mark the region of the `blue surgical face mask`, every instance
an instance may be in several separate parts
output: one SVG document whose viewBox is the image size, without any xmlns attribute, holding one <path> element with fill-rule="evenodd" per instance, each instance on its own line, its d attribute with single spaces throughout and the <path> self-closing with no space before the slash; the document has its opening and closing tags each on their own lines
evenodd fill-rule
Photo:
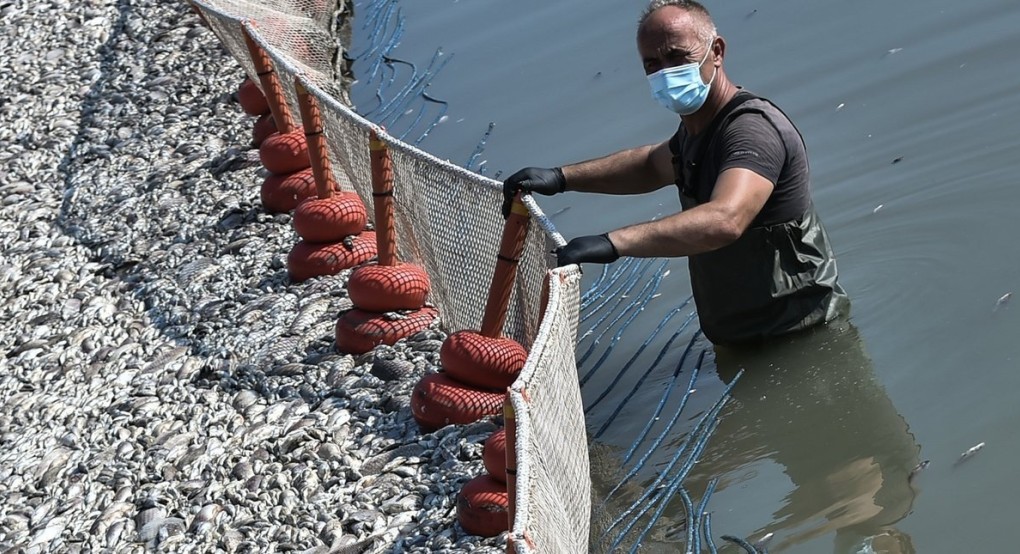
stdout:
<svg viewBox="0 0 1020 554">
<path fill-rule="evenodd" d="M 710 43 L 704 59 L 699 63 L 692 63 L 663 69 L 647 76 L 650 85 L 653 98 L 664 107 L 683 116 L 692 114 L 699 110 L 706 100 L 716 73 L 715 68 L 708 84 L 704 82 L 700 73 L 700 69 L 707 59 L 712 50 Z"/>
</svg>

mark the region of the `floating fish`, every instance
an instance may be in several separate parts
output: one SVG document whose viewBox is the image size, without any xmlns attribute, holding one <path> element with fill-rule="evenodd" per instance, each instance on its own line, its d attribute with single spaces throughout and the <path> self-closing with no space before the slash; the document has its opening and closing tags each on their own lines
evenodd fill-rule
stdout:
<svg viewBox="0 0 1020 554">
<path fill-rule="evenodd" d="M 1002 308 L 1006 306 L 1010 300 L 1012 296 L 1012 292 L 1008 292 L 1003 295 L 997 300 L 993 311 L 997 311 Z"/>
<path fill-rule="evenodd" d="M 924 460 L 915 466 L 910 472 L 908 476 L 908 483 L 912 481 L 916 475 L 925 469 L 930 465 L 930 460 Z"/>
<path fill-rule="evenodd" d="M 979 451 L 985 446 L 985 442 L 980 442 L 966 451 L 962 453 L 954 465 L 958 465 L 962 463 L 966 460 L 970 458 Z"/>
</svg>

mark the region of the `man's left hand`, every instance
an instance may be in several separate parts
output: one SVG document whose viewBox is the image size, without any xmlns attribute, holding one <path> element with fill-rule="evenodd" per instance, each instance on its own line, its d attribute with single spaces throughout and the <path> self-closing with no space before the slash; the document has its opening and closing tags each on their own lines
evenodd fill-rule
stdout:
<svg viewBox="0 0 1020 554">
<path fill-rule="evenodd" d="M 599 263 L 606 264 L 614 262 L 620 257 L 608 234 L 585 236 L 574 238 L 566 245 L 556 250 L 557 266 L 560 267 L 572 264 L 589 263 Z"/>
</svg>

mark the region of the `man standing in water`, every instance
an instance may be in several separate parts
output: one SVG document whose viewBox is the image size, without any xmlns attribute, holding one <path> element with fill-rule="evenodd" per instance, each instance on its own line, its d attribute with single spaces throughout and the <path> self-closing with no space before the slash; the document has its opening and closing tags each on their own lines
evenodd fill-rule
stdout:
<svg viewBox="0 0 1020 554">
<path fill-rule="evenodd" d="M 504 215 L 508 214 L 510 201 L 517 191 L 549 195 L 567 191 L 625 194 L 648 193 L 673 183 L 677 186 L 683 211 L 663 219 L 632 225 L 600 235 L 576 237 L 558 252 L 558 265 L 613 262 L 621 256 L 646 257 L 688 257 L 692 288 L 703 332 L 715 344 L 739 344 L 797 331 L 846 315 L 850 303 L 837 281 L 836 265 L 828 239 L 811 201 L 807 154 L 800 132 L 777 106 L 732 84 L 722 67 L 727 47 L 706 9 L 695 1 L 653 0 L 640 20 L 637 39 L 638 48 L 655 100 L 681 117 L 678 132 L 665 142 L 621 151 L 609 156 L 559 168 L 525 168 L 504 181 Z"/>
<path fill-rule="evenodd" d="M 767 530 L 781 533 L 780 548 L 832 533 L 837 552 L 854 552 L 866 544 L 883 552 L 913 553 L 909 538 L 893 526 L 909 512 L 914 496 L 909 473 L 917 463 L 918 448 L 906 424 L 874 378 L 873 371 L 855 330 L 848 323 L 849 300 L 837 281 L 836 265 L 828 239 L 811 201 L 808 159 L 803 139 L 794 125 L 777 106 L 732 84 L 723 68 L 726 47 L 705 7 L 691 0 L 653 0 L 639 22 L 637 44 L 654 99 L 680 117 L 679 129 L 669 140 L 560 168 L 525 168 L 504 182 L 504 214 L 516 192 L 554 194 L 566 191 L 630 194 L 650 192 L 675 183 L 683 210 L 666 218 L 618 229 L 601 235 L 577 237 L 558 251 L 558 264 L 610 263 L 621 257 L 687 257 L 693 291 L 704 336 L 719 346 L 713 359 L 719 376 L 729 383 L 740 369 L 748 370 L 721 419 L 716 438 L 702 457 L 707 472 L 740 483 L 764 457 L 782 465 L 794 486 Z M 811 327 L 818 332 L 790 334 Z M 696 474 L 691 477 L 702 482 L 709 477 Z"/>
</svg>

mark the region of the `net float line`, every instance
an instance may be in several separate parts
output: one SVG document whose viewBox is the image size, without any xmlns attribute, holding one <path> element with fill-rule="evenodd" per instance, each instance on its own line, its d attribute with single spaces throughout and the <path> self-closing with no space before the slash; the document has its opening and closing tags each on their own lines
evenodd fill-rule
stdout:
<svg viewBox="0 0 1020 554">
<path fill-rule="evenodd" d="M 238 102 L 244 112 L 249 115 L 263 117 L 267 116 L 271 117 L 268 103 L 262 92 L 254 82 L 249 77 L 245 77 L 242 81 L 238 88 L 237 95 Z"/>
</svg>

